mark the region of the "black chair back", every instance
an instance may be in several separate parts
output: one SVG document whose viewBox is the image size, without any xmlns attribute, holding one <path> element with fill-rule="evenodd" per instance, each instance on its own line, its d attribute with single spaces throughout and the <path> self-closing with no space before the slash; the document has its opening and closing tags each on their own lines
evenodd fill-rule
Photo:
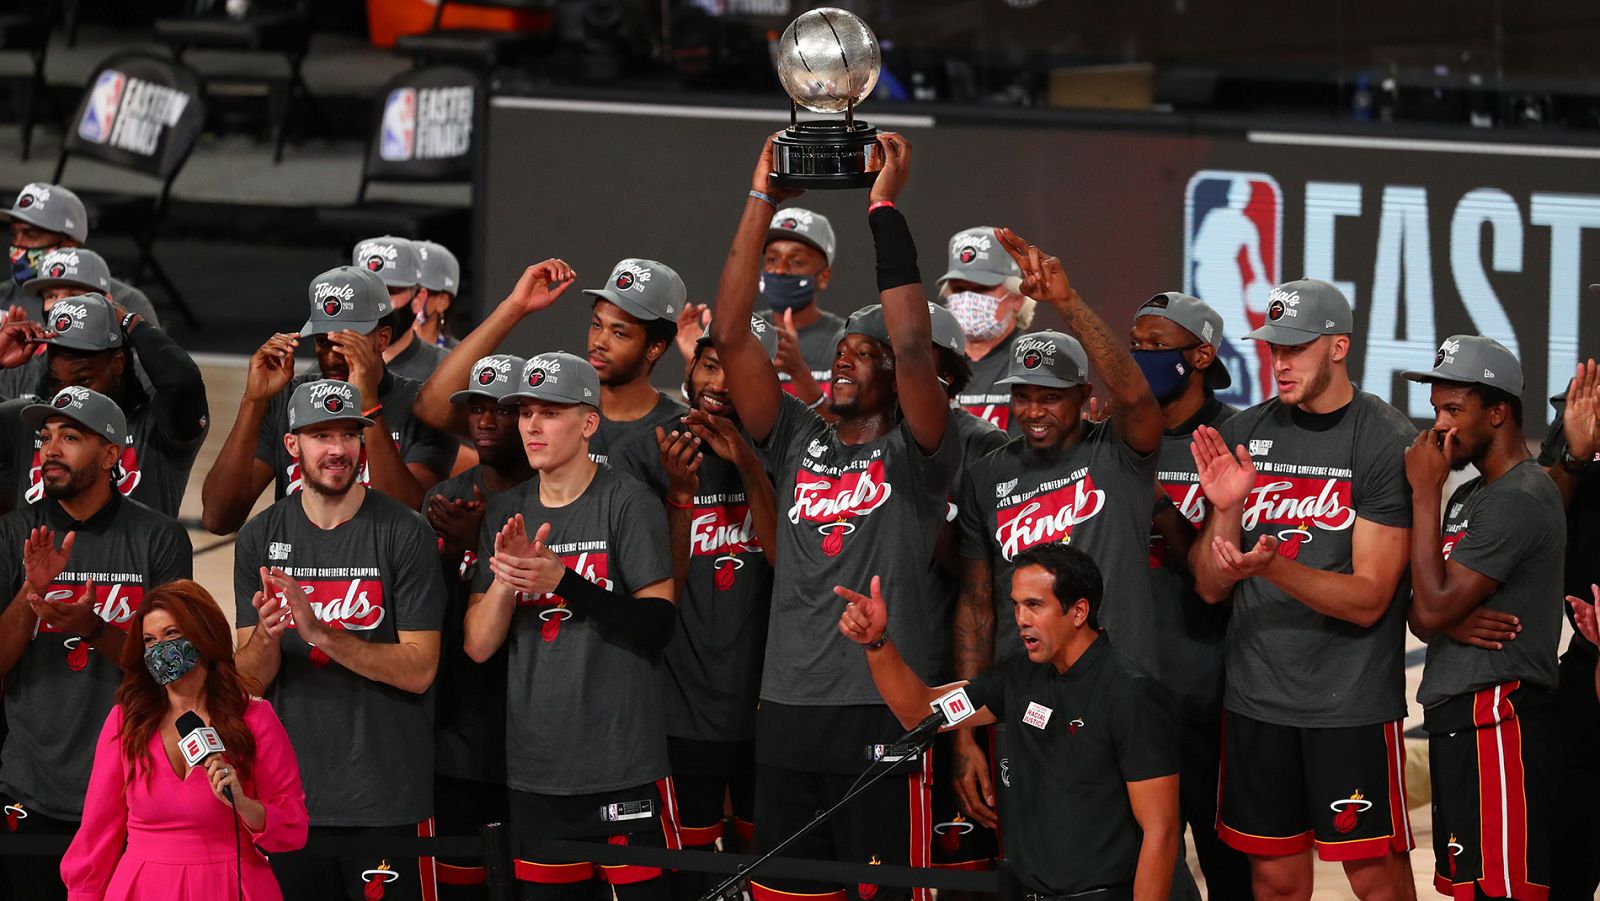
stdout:
<svg viewBox="0 0 1600 901">
<path fill-rule="evenodd" d="M 199 75 L 192 69 L 169 58 L 138 52 L 121 52 L 105 59 L 90 76 L 64 143 L 54 179 L 59 181 L 68 156 L 80 156 L 154 177 L 163 182 L 163 194 L 196 145 L 205 121 L 205 107 Z"/>
<path fill-rule="evenodd" d="M 402 72 L 383 86 L 374 116 L 363 171 L 358 201 L 364 198 L 368 182 L 466 182 L 474 179 L 485 91 L 479 74 L 455 66 L 436 66 Z"/>
</svg>

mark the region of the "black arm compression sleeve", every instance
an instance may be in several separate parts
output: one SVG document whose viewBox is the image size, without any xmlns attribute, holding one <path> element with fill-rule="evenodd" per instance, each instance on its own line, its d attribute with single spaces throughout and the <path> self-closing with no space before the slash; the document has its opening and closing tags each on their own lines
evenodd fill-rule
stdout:
<svg viewBox="0 0 1600 901">
<path fill-rule="evenodd" d="M 193 360 L 171 336 L 147 322 L 141 322 L 133 328 L 129 340 L 155 389 L 154 400 L 159 423 L 173 441 L 186 444 L 204 436 L 208 405 L 201 371 Z"/>
<path fill-rule="evenodd" d="M 881 292 L 909 284 L 921 283 L 916 247 L 905 218 L 896 207 L 880 207 L 869 214 L 869 223 L 874 239 L 878 288 Z"/>
<path fill-rule="evenodd" d="M 675 605 L 668 600 L 651 597 L 640 598 L 607 590 L 585 579 L 570 569 L 566 569 L 554 592 L 564 598 L 573 611 L 592 617 L 621 631 L 642 648 L 654 652 L 664 649 L 670 639 L 676 618 Z"/>
</svg>

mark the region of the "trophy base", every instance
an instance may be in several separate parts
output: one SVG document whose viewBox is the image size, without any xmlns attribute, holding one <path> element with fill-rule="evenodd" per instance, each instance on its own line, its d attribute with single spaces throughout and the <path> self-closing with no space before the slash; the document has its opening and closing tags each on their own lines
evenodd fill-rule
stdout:
<svg viewBox="0 0 1600 901">
<path fill-rule="evenodd" d="M 777 187 L 803 190 L 864 188 L 872 185 L 881 167 L 880 150 L 876 142 L 878 130 L 865 122 L 812 122 L 794 123 L 773 140 L 773 169 L 771 180 Z"/>
</svg>

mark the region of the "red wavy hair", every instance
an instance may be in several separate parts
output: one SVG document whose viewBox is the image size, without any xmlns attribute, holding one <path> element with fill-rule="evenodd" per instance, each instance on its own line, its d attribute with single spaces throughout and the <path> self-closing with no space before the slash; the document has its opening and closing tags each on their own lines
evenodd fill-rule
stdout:
<svg viewBox="0 0 1600 901">
<path fill-rule="evenodd" d="M 197 651 L 206 670 L 202 701 L 209 715 L 210 725 L 216 729 L 243 782 L 252 770 L 255 747 L 254 736 L 243 718 L 250 695 L 261 692 L 254 680 L 240 675 L 234 664 L 233 635 L 216 601 L 202 586 L 191 580 L 179 580 L 160 586 L 145 596 L 131 620 L 121 662 L 125 675 L 117 691 L 116 702 L 122 706 L 123 720 L 119 737 L 129 779 L 140 769 L 148 781 L 154 764 L 149 741 L 170 708 L 165 687 L 157 683 L 144 664 L 142 634 L 144 618 L 158 610 L 165 610 Z"/>
</svg>

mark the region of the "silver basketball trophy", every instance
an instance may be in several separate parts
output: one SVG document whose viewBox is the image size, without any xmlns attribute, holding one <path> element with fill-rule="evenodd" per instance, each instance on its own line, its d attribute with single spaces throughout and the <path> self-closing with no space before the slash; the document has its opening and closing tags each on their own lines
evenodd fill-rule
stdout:
<svg viewBox="0 0 1600 901">
<path fill-rule="evenodd" d="M 791 98 L 791 124 L 773 142 L 773 183 L 779 187 L 798 189 L 851 189 L 871 186 L 881 165 L 876 128 L 853 117 L 856 105 L 869 96 L 878 79 L 881 63 L 877 37 L 856 14 L 825 6 L 802 14 L 789 25 L 780 38 L 776 62 L 780 82 Z M 802 107 L 814 113 L 844 114 L 844 120 L 798 120 L 798 110 Z"/>
</svg>

